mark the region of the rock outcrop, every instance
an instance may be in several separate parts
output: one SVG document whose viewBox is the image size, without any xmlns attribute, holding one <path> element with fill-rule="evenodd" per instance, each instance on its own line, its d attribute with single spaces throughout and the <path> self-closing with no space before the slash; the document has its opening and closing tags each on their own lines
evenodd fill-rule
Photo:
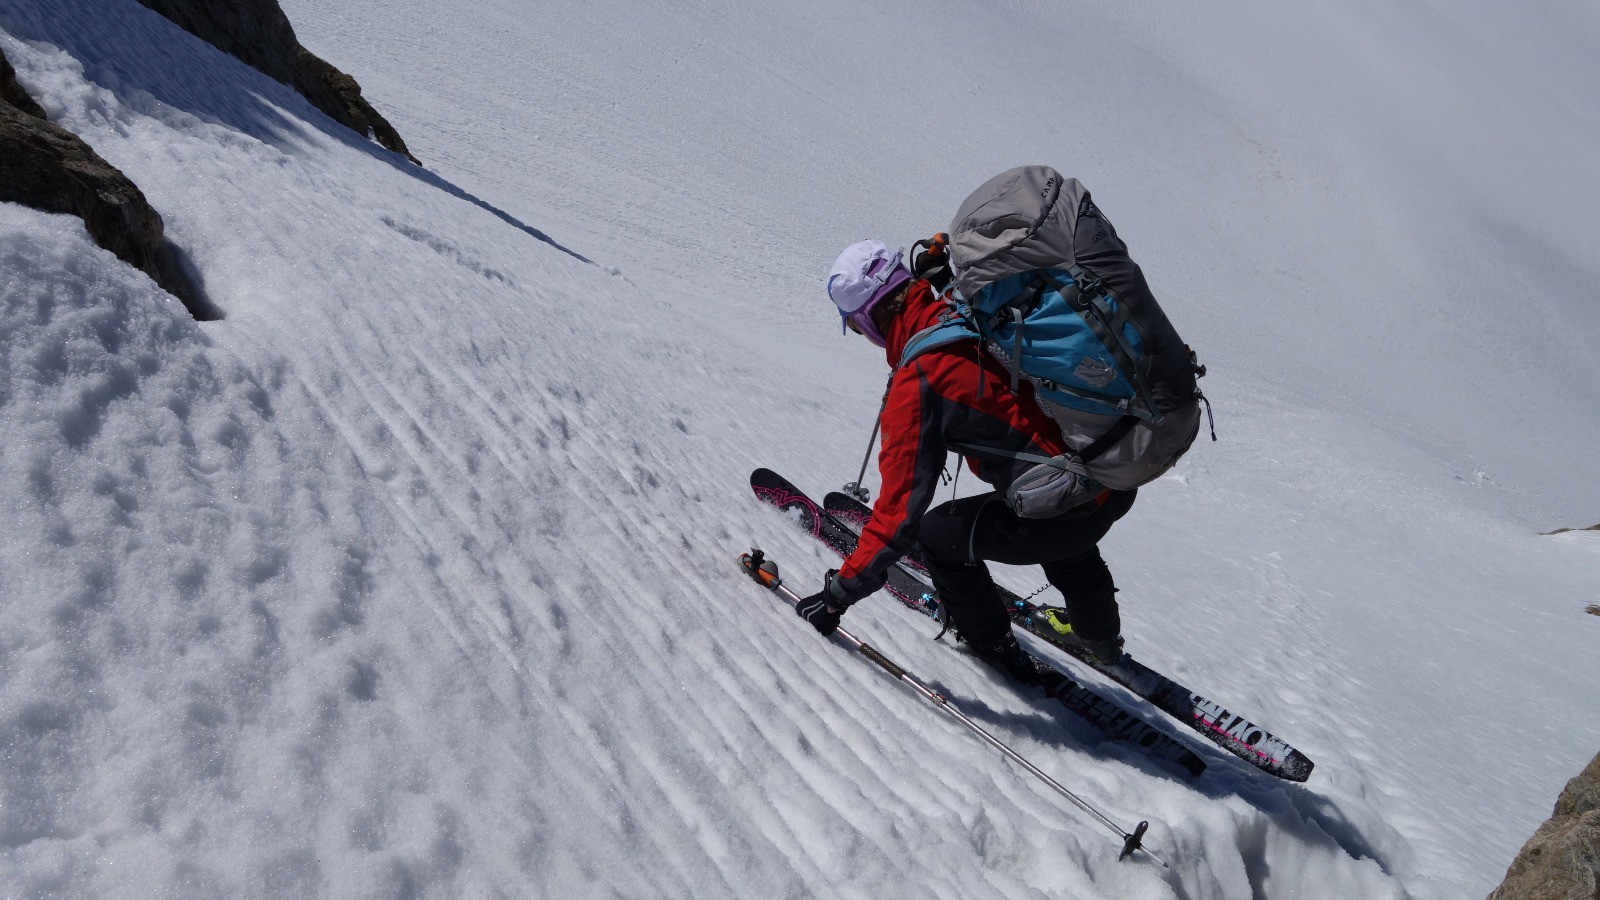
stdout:
<svg viewBox="0 0 1600 900">
<path fill-rule="evenodd" d="M 198 320 L 219 318 L 179 264 L 176 251 L 165 238 L 163 220 L 131 180 L 93 151 L 81 138 L 49 121 L 39 104 L 18 84 L 13 68 L 0 52 L 0 201 L 13 202 L 50 212 L 76 215 L 83 220 L 90 235 L 99 245 L 150 276 L 159 285 L 178 298 Z"/>
<path fill-rule="evenodd" d="M 1600 900 L 1600 754 L 1579 775 L 1570 781 L 1557 800 L 1553 814 L 1524 846 L 1510 867 L 1503 883 L 1490 895 L 1489 900 Z"/>
<path fill-rule="evenodd" d="M 47 114 L 27 92 L 17 82 L 14 69 L 0 50 L 0 99 L 28 115 L 41 120 L 47 119 Z"/>
<path fill-rule="evenodd" d="M 363 98 L 357 81 L 302 47 L 286 15 L 275 0 L 138 0 L 144 5 L 201 39 L 299 92 L 319 110 L 341 123 L 416 162 L 396 130 Z"/>
</svg>

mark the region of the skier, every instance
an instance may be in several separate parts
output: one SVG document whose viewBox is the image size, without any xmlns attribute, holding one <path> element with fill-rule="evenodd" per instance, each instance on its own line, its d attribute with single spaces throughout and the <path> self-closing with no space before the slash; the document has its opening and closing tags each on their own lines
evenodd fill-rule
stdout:
<svg viewBox="0 0 1600 900">
<path fill-rule="evenodd" d="M 985 560 L 1012 565 L 1041 565 L 1050 583 L 1063 593 L 1067 609 L 1050 617 L 1056 630 L 1106 665 L 1121 660 L 1123 641 L 1113 579 L 1096 545 L 1131 507 L 1138 492 L 1104 490 L 1056 519 L 1022 519 L 1004 502 L 1005 490 L 1031 464 L 998 455 L 969 456 L 969 467 L 996 491 L 946 502 L 929 511 L 951 445 L 966 444 L 1050 457 L 1066 449 L 1057 426 L 1032 399 L 1032 388 L 1025 380 L 1015 393 L 1007 370 L 970 340 L 929 350 L 893 373 L 880 419 L 880 493 L 854 553 L 826 576 L 823 588 L 797 605 L 797 612 L 824 635 L 831 634 L 850 605 L 882 588 L 891 565 L 919 545 L 950 627 L 983 659 L 1025 682 L 1037 682 L 1036 666 L 1017 641 Z M 826 287 L 846 326 L 885 351 L 890 368 L 897 367 L 908 339 L 937 322 L 946 307 L 937 294 L 950 277 L 938 242 L 915 260 L 916 276 L 881 242 L 867 239 L 845 249 L 833 267 Z"/>
</svg>

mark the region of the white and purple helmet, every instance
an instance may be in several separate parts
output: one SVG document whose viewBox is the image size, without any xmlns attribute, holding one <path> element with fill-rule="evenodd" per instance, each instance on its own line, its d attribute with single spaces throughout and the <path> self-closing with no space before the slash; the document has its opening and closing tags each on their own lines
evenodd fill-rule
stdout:
<svg viewBox="0 0 1600 900">
<path fill-rule="evenodd" d="M 903 263 L 901 251 L 891 252 L 883 242 L 869 239 L 852 244 L 839 255 L 826 284 L 829 297 L 839 309 L 843 325 L 852 325 L 878 347 L 885 347 L 886 340 L 873 323 L 871 313 L 879 302 L 912 278 L 911 273 Z"/>
</svg>

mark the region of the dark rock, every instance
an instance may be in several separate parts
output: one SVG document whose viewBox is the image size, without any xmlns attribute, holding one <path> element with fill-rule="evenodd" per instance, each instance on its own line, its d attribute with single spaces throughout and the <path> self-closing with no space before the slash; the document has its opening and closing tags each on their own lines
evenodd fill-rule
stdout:
<svg viewBox="0 0 1600 900">
<path fill-rule="evenodd" d="M 139 0 L 142 4 L 178 25 L 183 29 L 286 85 L 292 83 L 299 44 L 288 18 L 274 0 Z"/>
<path fill-rule="evenodd" d="M 286 15 L 275 0 L 139 0 L 142 4 L 210 44 L 298 91 L 320 111 L 365 136 L 375 138 L 381 145 L 416 162 L 396 130 L 362 97 L 358 83 L 349 76 L 301 46 Z"/>
<path fill-rule="evenodd" d="M 71 214 L 82 218 L 90 235 L 99 245 L 150 276 L 156 283 L 181 300 L 198 320 L 219 318 L 184 272 L 173 247 L 165 240 L 163 221 L 136 185 L 76 135 L 48 121 L 42 108 L 17 84 L 12 67 L 0 52 L 0 170 L 0 201 L 18 203 L 49 212 Z"/>
<path fill-rule="evenodd" d="M 297 90 L 320 110 L 338 109 L 344 111 L 344 117 L 332 116 L 359 133 L 373 137 L 384 147 L 404 155 L 413 162 L 419 162 L 409 153 L 401 136 L 362 96 L 360 87 L 355 79 L 301 47 L 297 55 Z"/>
<path fill-rule="evenodd" d="M 1579 775 L 1570 781 L 1559 797 L 1553 813 L 1554 817 L 1580 816 L 1591 812 L 1600 811 L 1600 755 L 1597 755 Z"/>
<path fill-rule="evenodd" d="M 17 82 L 14 70 L 0 50 L 0 99 L 27 114 L 39 119 L 47 119 L 47 114 L 37 103 Z"/>
<path fill-rule="evenodd" d="M 1510 866 L 1504 881 L 1490 896 L 1488 900 L 1600 900 L 1600 754 L 1579 775 L 1570 781 L 1558 799 L 1552 816 L 1533 835 Z"/>
</svg>

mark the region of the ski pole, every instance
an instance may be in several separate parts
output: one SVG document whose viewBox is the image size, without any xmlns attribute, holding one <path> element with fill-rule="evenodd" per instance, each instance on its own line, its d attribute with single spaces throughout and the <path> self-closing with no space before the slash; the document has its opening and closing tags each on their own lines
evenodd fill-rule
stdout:
<svg viewBox="0 0 1600 900">
<path fill-rule="evenodd" d="M 870 495 L 868 491 L 862 484 L 868 464 L 870 460 L 873 447 L 876 442 L 881 426 L 882 413 L 886 406 L 889 393 L 889 384 L 886 384 L 885 392 L 864 457 L 857 480 L 843 485 L 843 492 L 853 497 L 864 504 L 869 500 Z M 893 373 L 891 373 L 890 384 L 892 384 Z"/>
<path fill-rule="evenodd" d="M 851 496 L 862 503 L 866 503 L 870 496 L 869 492 L 862 484 L 867 466 L 870 461 L 873 447 L 876 442 L 881 425 L 881 420 L 875 422 L 857 480 L 843 485 L 843 492 Z"/>
<path fill-rule="evenodd" d="M 1142 843 L 1149 823 L 1141 820 L 1132 832 L 1125 831 L 1097 808 L 1058 782 L 1041 769 L 959 710 L 950 700 L 892 661 L 875 648 L 840 627 L 833 632 L 849 645 L 893 676 L 949 714 L 991 746 L 1035 776 L 1123 840 L 1123 847 L 1118 860 L 1126 859 L 1136 851 L 1141 851 L 1166 868 L 1171 868 L 1162 858 Z M 802 599 L 784 585 L 774 562 L 766 559 L 760 548 L 752 548 L 748 553 L 739 555 L 739 564 L 751 577 L 793 607 Z"/>
</svg>

